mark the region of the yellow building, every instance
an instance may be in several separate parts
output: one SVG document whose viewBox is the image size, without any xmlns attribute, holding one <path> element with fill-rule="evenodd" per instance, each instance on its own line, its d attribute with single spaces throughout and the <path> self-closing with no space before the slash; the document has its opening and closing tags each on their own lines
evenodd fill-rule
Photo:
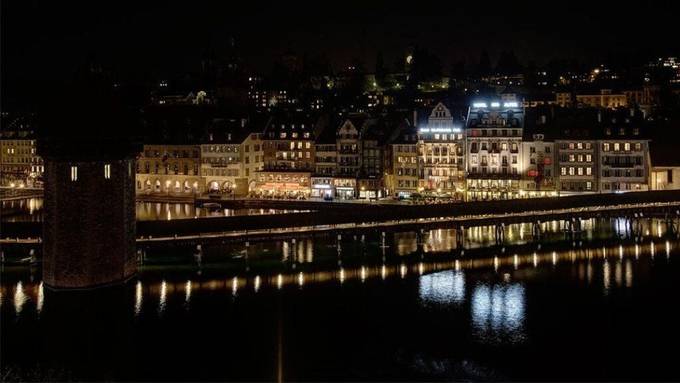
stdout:
<svg viewBox="0 0 680 383">
<path fill-rule="evenodd" d="M 192 197 L 204 192 L 204 182 L 200 173 L 201 158 L 200 154 L 201 146 L 192 144 L 187 145 L 171 144 L 152 144 L 144 146 L 143 150 L 137 162 L 136 194 L 145 194 Z"/>
<path fill-rule="evenodd" d="M 612 93 L 612 89 L 601 89 L 599 93 L 581 93 L 576 95 L 576 101 L 578 105 L 597 108 L 604 108 L 613 109 L 621 107 L 626 107 L 628 104 L 628 99 L 625 93 Z"/>
</svg>

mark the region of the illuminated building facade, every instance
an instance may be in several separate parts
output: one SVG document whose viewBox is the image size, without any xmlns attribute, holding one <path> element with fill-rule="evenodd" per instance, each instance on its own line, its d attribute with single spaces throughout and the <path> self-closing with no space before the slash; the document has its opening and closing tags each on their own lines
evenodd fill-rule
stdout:
<svg viewBox="0 0 680 383">
<path fill-rule="evenodd" d="M 0 131 L 0 185 L 5 186 L 21 188 L 26 187 L 41 187 L 44 168 L 43 159 L 36 153 L 36 139 L 32 130 L 30 122 L 22 116 L 10 120 L 8 115 L 3 115 L 2 122 L 3 125 Z"/>
<path fill-rule="evenodd" d="M 465 165 L 464 154 L 465 148 L 464 133 L 462 127 L 462 122 L 454 120 L 449 108 L 440 102 L 432 110 L 425 126 L 420 126 L 418 131 L 419 183 L 419 189 L 426 194 L 434 194 L 459 199 L 464 199 L 465 177 Z"/>
<path fill-rule="evenodd" d="M 613 93 L 611 89 L 602 89 L 597 93 L 579 93 L 575 96 L 577 105 L 596 108 L 604 108 L 613 109 L 621 107 L 626 107 L 628 104 L 628 99 L 625 93 Z"/>
<path fill-rule="evenodd" d="M 520 151 L 522 154 L 522 162 L 521 167 L 523 170 L 522 178 L 520 184 L 520 197 L 544 197 L 556 195 L 556 181 L 554 168 L 555 164 L 555 147 L 554 142 L 548 141 L 545 132 L 534 131 L 529 137 L 525 131 L 525 139 L 522 143 L 522 148 Z"/>
<path fill-rule="evenodd" d="M 520 180 L 523 173 L 521 158 L 524 112 L 517 102 L 493 101 L 474 102 L 469 110 L 466 130 L 468 159 L 467 166 L 467 200 L 481 200 L 518 198 L 520 194 Z"/>
<path fill-rule="evenodd" d="M 265 170 L 257 172 L 255 190 L 254 195 L 261 198 L 286 198 L 293 199 L 310 197 L 311 189 L 311 171 L 292 170 Z"/>
<path fill-rule="evenodd" d="M 629 114 L 619 112 L 611 115 L 602 121 L 601 137 L 598 141 L 598 148 L 600 152 L 599 186 L 601 193 L 611 192 L 644 191 L 649 190 L 649 173 L 650 167 L 649 148 L 649 140 L 642 136 L 642 115 L 631 108 Z"/>
<path fill-rule="evenodd" d="M 361 168 L 360 157 L 361 153 L 360 151 L 359 130 L 362 126 L 364 121 L 362 118 L 357 118 L 353 119 L 347 119 L 341 124 L 336 133 L 336 139 L 338 175 L 345 177 L 349 176 L 353 177 L 357 177 Z"/>
<path fill-rule="evenodd" d="M 385 182 L 388 194 L 398 198 L 408 198 L 418 191 L 419 184 L 418 143 L 418 138 L 417 129 L 410 125 L 405 124 L 394 138 L 387 144 L 386 161 L 386 171 Z"/>
<path fill-rule="evenodd" d="M 201 146 L 197 144 L 151 144 L 144 146 L 137 163 L 136 189 L 138 194 L 147 194 L 169 195 L 179 197 L 192 197 L 205 191 L 204 183 L 201 173 Z"/>
<path fill-rule="evenodd" d="M 314 146 L 315 138 L 314 124 L 311 119 L 304 116 L 295 116 L 291 117 L 272 117 L 268 122 L 263 134 L 264 170 L 301 170 L 314 171 L 315 150 Z"/>
</svg>

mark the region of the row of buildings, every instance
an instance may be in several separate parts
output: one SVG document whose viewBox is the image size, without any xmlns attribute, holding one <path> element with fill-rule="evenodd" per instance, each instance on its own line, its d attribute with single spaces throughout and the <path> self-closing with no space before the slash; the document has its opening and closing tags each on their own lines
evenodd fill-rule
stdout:
<svg viewBox="0 0 680 383">
<path fill-rule="evenodd" d="M 211 194 L 236 197 L 356 199 L 427 197 L 460 200 L 505 199 L 587 193 L 609 193 L 678 187 L 677 167 L 666 163 L 655 172 L 650 154 L 650 139 L 643 114 L 639 109 L 580 109 L 555 107 L 527 108 L 520 101 L 499 97 L 474 102 L 468 107 L 457 108 L 440 101 L 434 107 L 411 112 L 380 115 L 356 114 L 322 114 L 288 113 L 263 115 L 258 118 L 204 118 L 182 115 L 179 129 L 166 129 L 171 124 L 164 120 L 152 129 L 163 133 L 145 143 L 136 163 L 136 192 L 140 195 L 183 197 Z M 0 162 L 3 187 L 39 187 L 43 166 L 35 148 L 35 137 L 23 129 L 3 130 Z"/>
<path fill-rule="evenodd" d="M 527 110 L 520 102 L 499 99 L 474 102 L 467 110 L 460 111 L 440 102 L 432 108 L 414 111 L 412 115 L 369 116 L 364 114 L 316 117 L 301 114 L 269 116 L 261 125 L 244 119 L 235 129 L 210 131 L 202 142 L 189 145 L 146 145 L 138 161 L 137 193 L 170 195 L 216 193 L 238 196 L 353 199 L 393 197 L 410 198 L 419 196 L 460 200 L 504 199 L 586 193 L 640 191 L 670 186 L 652 183 L 652 167 L 649 142 L 642 113 L 634 108 L 617 110 L 548 108 Z"/>
</svg>

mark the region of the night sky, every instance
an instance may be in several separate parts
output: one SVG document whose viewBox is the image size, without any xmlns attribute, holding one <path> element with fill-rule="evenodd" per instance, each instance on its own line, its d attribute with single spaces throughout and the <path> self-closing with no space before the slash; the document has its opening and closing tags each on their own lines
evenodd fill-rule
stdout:
<svg viewBox="0 0 680 383">
<path fill-rule="evenodd" d="M 477 62 L 481 51 L 487 49 L 493 61 L 502 50 L 513 50 L 524 65 L 531 59 L 540 64 L 554 58 L 575 58 L 583 61 L 596 62 L 614 54 L 633 54 L 644 56 L 678 54 L 680 33 L 677 26 L 678 6 L 672 1 L 638 2 L 599 2 L 591 1 L 535 2 L 507 1 L 503 3 L 481 2 L 476 3 L 411 1 L 406 4 L 383 1 L 299 2 L 267 2 L 250 1 L 237 6 L 231 1 L 206 1 L 169 4 L 165 2 L 2 0 L 2 56 L 3 96 L 34 88 L 36 82 L 68 78 L 75 67 L 93 58 L 120 73 L 160 77 L 198 69 L 200 57 L 210 48 L 218 54 L 228 45 L 230 35 L 235 37 L 248 67 L 255 71 L 269 71 L 274 59 L 284 52 L 328 54 L 335 70 L 342 68 L 354 57 L 362 59 L 371 71 L 377 50 L 382 51 L 389 69 L 408 47 L 416 44 L 426 48 L 441 58 L 445 70 L 455 61 L 465 59 L 467 63 Z"/>
</svg>

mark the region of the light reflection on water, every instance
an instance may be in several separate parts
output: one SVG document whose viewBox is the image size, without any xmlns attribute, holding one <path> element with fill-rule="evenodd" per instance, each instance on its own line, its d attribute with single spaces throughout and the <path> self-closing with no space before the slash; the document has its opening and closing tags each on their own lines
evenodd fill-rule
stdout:
<svg viewBox="0 0 680 383">
<path fill-rule="evenodd" d="M 523 331 L 525 316 L 525 287 L 519 283 L 505 284 L 495 284 L 477 283 L 473 290 L 471 300 L 471 314 L 474 331 L 480 341 L 495 341 L 497 337 L 507 338 L 511 342 L 522 342 L 526 336 Z"/>
<path fill-rule="evenodd" d="M 350 281 L 364 282 L 368 280 L 393 278 L 406 279 L 418 278 L 418 294 L 423 304 L 459 304 L 470 298 L 466 278 L 466 271 L 485 270 L 500 275 L 532 268 L 553 269 L 561 264 L 574 264 L 572 275 L 579 280 L 591 284 L 594 272 L 601 277 L 602 293 L 606 295 L 614 288 L 633 288 L 639 262 L 654 262 L 655 246 L 651 241 L 648 246 L 642 246 L 638 243 L 589 249 L 535 252 L 520 254 L 515 253 L 492 257 L 444 260 L 431 260 L 427 262 L 372 265 L 362 265 L 354 267 L 339 267 L 335 270 L 321 271 L 303 271 L 273 275 L 235 276 L 225 279 L 202 279 L 197 282 L 190 280 L 179 282 L 165 280 L 144 282 L 144 272 L 134 286 L 134 313 L 139 316 L 144 310 L 144 305 L 147 300 L 158 302 L 157 312 L 162 313 L 167 310 L 169 299 L 173 294 L 183 293 L 184 302 L 189 304 L 194 294 L 205 291 L 228 290 L 235 297 L 242 286 L 253 286 L 243 293 L 258 293 L 264 288 L 279 290 L 287 286 L 303 287 L 337 280 L 343 285 Z M 28 307 L 40 314 L 46 299 L 42 281 L 30 282 L 20 280 L 12 284 L 2 284 L 0 304 L 10 304 L 19 318 Z M 504 297 L 505 291 L 497 292 L 495 286 L 487 286 L 483 293 Z M 478 295 L 474 298 L 475 292 L 480 288 L 477 283 L 473 289 L 473 299 L 483 299 Z M 666 246 L 670 258 L 673 247 L 669 240 Z M 512 290 L 511 297 L 516 297 L 516 291 Z M 303 253 L 308 251 L 300 248 Z"/>
<path fill-rule="evenodd" d="M 141 202 L 136 202 L 136 213 L 137 219 L 142 221 L 153 220 L 191 219 L 199 217 L 214 217 L 279 214 L 301 212 L 304 210 L 280 209 L 210 209 L 196 206 L 192 203 Z M 30 221 L 42 221 L 43 207 L 44 202 L 43 198 L 28 198 L 16 200 L 0 202 L 3 214 L 2 220 L 7 222 Z"/>
<path fill-rule="evenodd" d="M 446 271 L 424 275 L 419 278 L 419 293 L 420 297 L 424 302 L 429 303 L 445 304 L 452 303 L 462 303 L 465 299 L 465 276 L 463 271 L 448 270 Z"/>
</svg>

